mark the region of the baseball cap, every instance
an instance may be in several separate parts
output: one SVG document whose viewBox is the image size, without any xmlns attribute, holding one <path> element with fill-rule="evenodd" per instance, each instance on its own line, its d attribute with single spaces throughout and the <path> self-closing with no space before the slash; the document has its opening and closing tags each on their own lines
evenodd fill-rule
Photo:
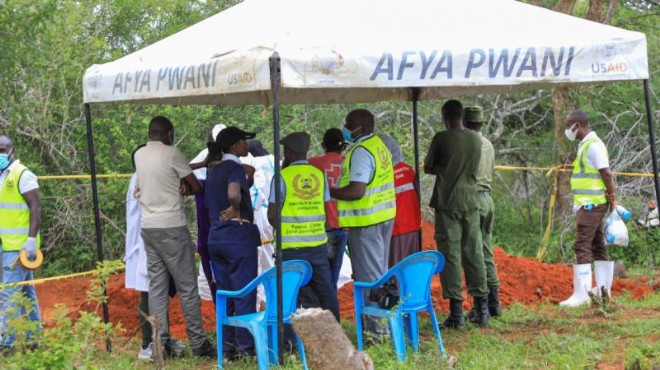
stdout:
<svg viewBox="0 0 660 370">
<path fill-rule="evenodd" d="M 284 147 L 298 153 L 307 153 L 309 149 L 310 145 L 310 136 L 305 132 L 294 132 L 281 139 L 280 142 Z"/>
<path fill-rule="evenodd" d="M 323 139 L 323 143 L 326 148 L 332 148 L 339 147 L 344 144 L 347 144 L 343 137 L 341 130 L 337 128 L 329 128 L 324 134 Z"/>
<path fill-rule="evenodd" d="M 244 131 L 234 126 L 231 126 L 221 130 L 216 139 L 216 143 L 219 148 L 223 151 L 227 149 L 232 145 L 241 140 L 246 140 L 254 138 L 256 135 L 256 133 Z"/>
<path fill-rule="evenodd" d="M 483 123 L 484 121 L 483 109 L 481 107 L 477 106 L 470 106 L 464 108 L 464 112 L 465 122 L 478 123 Z"/>
</svg>

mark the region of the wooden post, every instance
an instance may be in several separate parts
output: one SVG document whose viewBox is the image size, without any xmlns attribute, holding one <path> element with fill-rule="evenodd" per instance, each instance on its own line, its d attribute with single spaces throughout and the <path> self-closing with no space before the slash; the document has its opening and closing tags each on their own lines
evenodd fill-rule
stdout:
<svg viewBox="0 0 660 370">
<path fill-rule="evenodd" d="M 160 324 L 158 319 L 155 315 L 147 316 L 144 312 L 140 310 L 140 314 L 144 317 L 152 327 L 152 356 L 156 369 L 160 370 L 164 369 L 164 350 L 163 345 L 161 341 L 160 330 Z"/>
<path fill-rule="evenodd" d="M 371 358 L 364 352 L 358 351 L 347 337 L 342 328 L 330 311 L 317 308 L 298 309 L 291 319 L 291 323 L 303 342 L 307 361 L 309 368 L 317 370 L 373 370 L 374 366 Z"/>
</svg>

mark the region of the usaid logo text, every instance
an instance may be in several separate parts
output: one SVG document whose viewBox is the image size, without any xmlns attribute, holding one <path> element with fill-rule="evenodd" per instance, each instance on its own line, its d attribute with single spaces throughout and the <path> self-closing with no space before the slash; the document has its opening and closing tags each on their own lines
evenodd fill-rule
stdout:
<svg viewBox="0 0 660 370">
<path fill-rule="evenodd" d="M 624 62 L 618 63 L 592 63 L 591 66 L 592 72 L 595 74 L 622 73 L 626 73 L 628 70 L 628 64 Z"/>
</svg>

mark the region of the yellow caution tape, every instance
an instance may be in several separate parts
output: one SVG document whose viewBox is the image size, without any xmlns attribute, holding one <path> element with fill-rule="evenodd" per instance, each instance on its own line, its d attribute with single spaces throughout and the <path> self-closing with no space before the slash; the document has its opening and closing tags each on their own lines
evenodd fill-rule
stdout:
<svg viewBox="0 0 660 370">
<path fill-rule="evenodd" d="M 41 250 L 37 250 L 36 257 L 34 261 L 29 260 L 27 253 L 25 250 L 21 250 L 19 254 L 19 258 L 20 262 L 23 266 L 25 268 L 29 270 L 34 270 L 38 268 L 42 265 L 43 261 L 43 254 Z"/>
<path fill-rule="evenodd" d="M 557 191 L 558 175 L 560 171 L 563 171 L 563 166 L 555 166 L 549 170 L 546 174 L 546 177 L 554 173 L 552 190 L 551 191 L 548 212 L 548 223 L 545 229 L 541 245 L 538 252 L 536 256 L 537 260 L 542 261 L 546 257 L 548 244 L 550 239 L 552 227 L 553 215 L 554 208 L 556 200 Z"/>
<path fill-rule="evenodd" d="M 560 172 L 568 172 L 572 171 L 572 165 L 560 165 L 549 167 L 537 167 L 533 166 L 529 167 L 519 166 L 498 165 L 493 168 L 500 171 L 545 171 L 547 177 L 554 173 L 553 185 L 550 196 L 548 215 L 548 223 L 545 229 L 541 245 L 536 257 L 538 260 L 542 260 L 546 257 L 548 245 L 552 228 L 552 220 L 554 207 L 556 202 L 558 174 Z M 50 281 L 95 274 L 95 270 L 82 273 L 74 274 L 13 284 L 10 286 L 35 285 Z M 59 176 L 39 176 L 38 180 L 55 180 L 78 179 L 91 179 L 91 175 L 61 175 Z M 613 175 L 628 177 L 653 177 L 653 173 L 618 172 L 614 170 Z M 98 174 L 96 178 L 130 178 L 133 174 Z M 261 245 L 265 245 L 273 242 L 273 240 L 264 240 Z M 3 285 L 0 285 L 1 290 Z"/>
<path fill-rule="evenodd" d="M 563 165 L 548 167 L 535 167 L 533 166 L 529 167 L 519 166 L 497 165 L 493 169 L 503 171 L 572 171 L 571 165 Z M 91 179 L 91 175 L 84 174 L 82 175 L 63 175 L 41 176 L 38 177 L 39 180 L 56 180 L 79 179 Z M 652 173 L 621 172 L 620 172 L 614 171 L 613 174 L 616 175 L 628 177 L 653 177 Z M 96 178 L 130 178 L 133 174 L 98 174 Z"/>
<path fill-rule="evenodd" d="M 99 274 L 97 270 L 91 270 L 89 271 L 83 272 L 64 275 L 27 281 L 20 282 L 8 284 L 0 284 L 0 290 L 7 288 L 11 288 L 29 285 L 36 285 L 43 284 L 49 282 L 67 279 L 87 276 Z M 126 267 L 121 267 L 118 271 L 122 270 Z"/>
<path fill-rule="evenodd" d="M 91 175 L 54 175 L 52 176 L 38 176 L 38 180 L 57 180 L 78 179 L 91 179 Z M 100 178 L 130 178 L 133 174 L 99 174 L 95 177 Z"/>
</svg>

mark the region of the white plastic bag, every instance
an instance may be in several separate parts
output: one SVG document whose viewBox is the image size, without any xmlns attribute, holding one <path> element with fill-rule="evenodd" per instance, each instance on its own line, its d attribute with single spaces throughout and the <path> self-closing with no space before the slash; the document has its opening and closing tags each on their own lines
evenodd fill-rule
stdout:
<svg viewBox="0 0 660 370">
<path fill-rule="evenodd" d="M 606 244 L 611 245 L 627 246 L 629 241 L 628 230 L 624 222 L 618 212 L 611 212 L 606 221 L 605 228 L 605 234 Z"/>
</svg>

